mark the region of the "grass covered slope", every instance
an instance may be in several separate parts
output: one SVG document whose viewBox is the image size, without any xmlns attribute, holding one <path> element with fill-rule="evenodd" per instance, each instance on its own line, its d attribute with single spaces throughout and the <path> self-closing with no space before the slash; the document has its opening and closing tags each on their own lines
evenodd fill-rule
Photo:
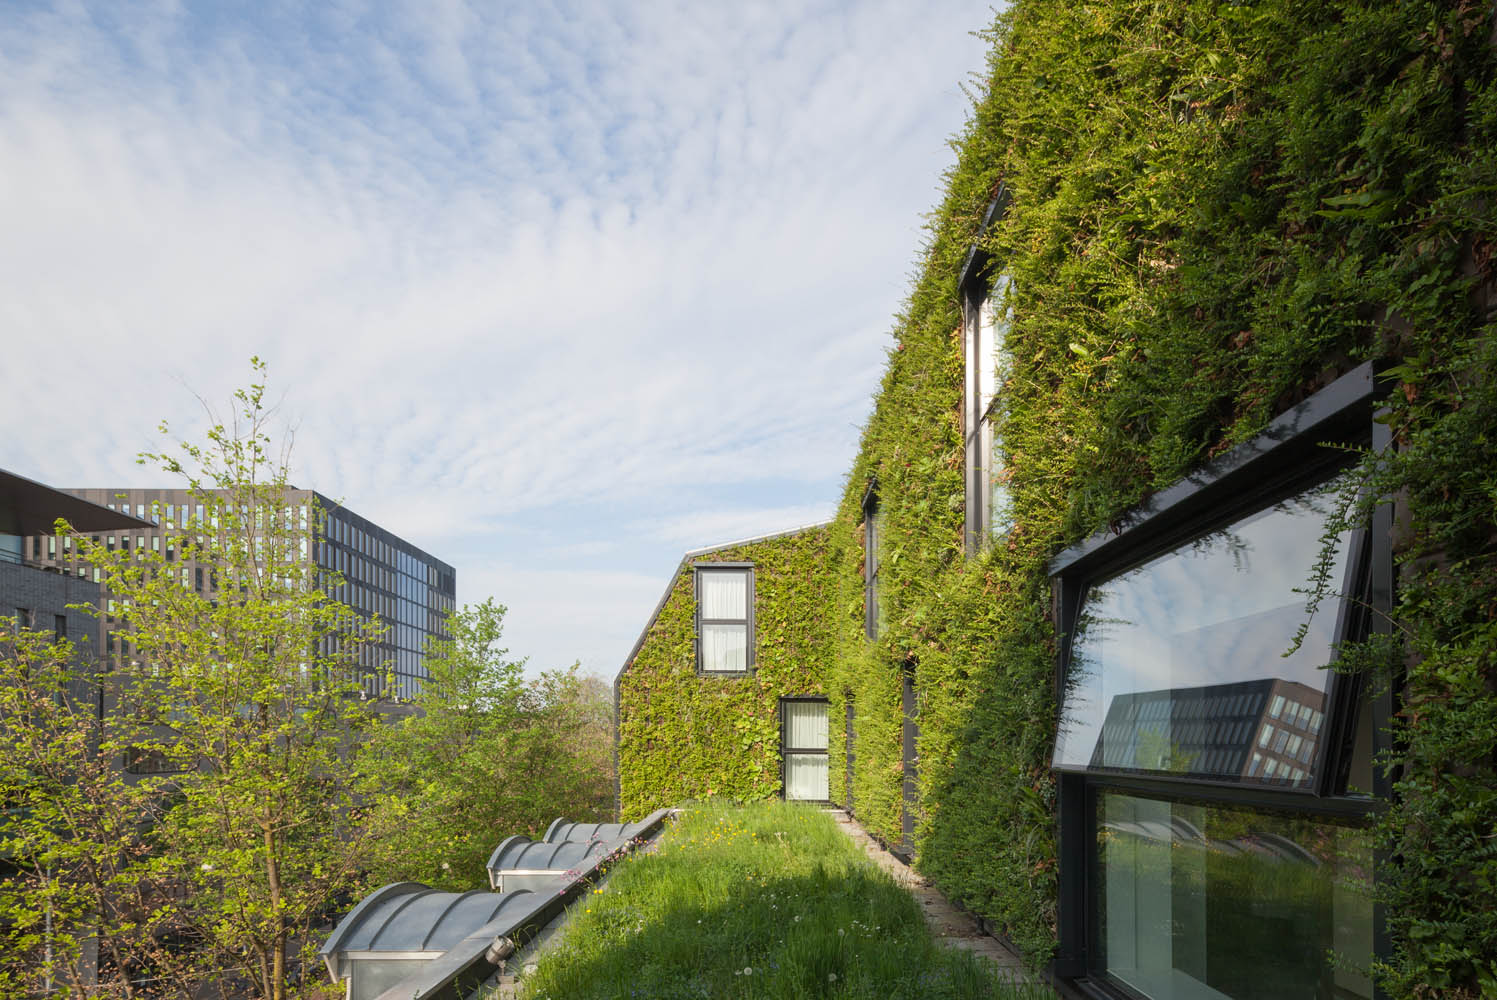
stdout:
<svg viewBox="0 0 1497 1000">
<path fill-rule="evenodd" d="M 692 808 L 665 836 L 657 853 L 628 858 L 573 913 L 563 941 L 525 981 L 523 996 L 531 1000 L 598 997 L 887 998 L 1043 997 L 1047 990 L 1008 990 L 981 959 L 935 945 L 914 899 L 867 859 L 827 814 L 813 807 L 761 802 L 741 809 L 710 805 Z"/>
</svg>

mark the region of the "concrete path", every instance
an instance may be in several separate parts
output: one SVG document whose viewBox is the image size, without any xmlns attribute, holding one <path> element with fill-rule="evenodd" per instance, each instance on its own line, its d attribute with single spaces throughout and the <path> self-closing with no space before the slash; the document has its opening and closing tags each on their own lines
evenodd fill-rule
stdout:
<svg viewBox="0 0 1497 1000">
<path fill-rule="evenodd" d="M 841 829 L 866 852 L 869 857 L 914 896 L 934 936 L 945 946 L 969 951 L 988 960 L 999 967 L 1001 974 L 1014 983 L 1040 982 L 1039 978 L 1030 974 L 1019 956 L 997 939 L 983 932 L 974 918 L 953 905 L 922 877 L 885 849 L 866 832 L 858 822 L 841 809 L 828 809 Z"/>
</svg>

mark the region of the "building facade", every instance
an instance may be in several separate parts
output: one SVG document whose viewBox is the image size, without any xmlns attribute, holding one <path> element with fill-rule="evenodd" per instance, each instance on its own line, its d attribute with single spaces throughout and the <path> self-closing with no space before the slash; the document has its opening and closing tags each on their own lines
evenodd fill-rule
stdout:
<svg viewBox="0 0 1497 1000">
<path fill-rule="evenodd" d="M 830 800 L 828 670 L 830 653 L 821 598 L 827 561 L 828 526 L 816 525 L 792 531 L 688 552 L 681 561 L 657 607 L 615 679 L 616 747 L 620 809 L 631 818 L 689 799 L 719 795 L 744 800 L 774 797 L 823 802 Z"/>
<path fill-rule="evenodd" d="M 81 531 L 95 532 L 144 530 L 148 523 L 120 511 L 96 504 L 0 469 L 0 615 L 16 617 L 20 626 L 40 631 L 50 631 L 59 639 L 67 639 L 82 653 L 92 657 L 103 651 L 99 620 L 77 608 L 81 605 L 99 606 L 100 587 L 91 574 L 63 573 L 57 561 L 37 557 L 38 546 L 26 544 L 41 532 L 50 532 L 57 517 L 65 518 Z"/>
<path fill-rule="evenodd" d="M 1477 110 L 1497 101 L 1492 14 L 1446 3 L 1252 8 L 1015 0 L 995 20 L 989 66 L 936 211 L 827 543 L 819 610 L 827 661 L 829 793 L 941 889 L 1011 941 L 1070 995 L 1097 999 L 1484 996 L 1492 990 L 1493 911 L 1478 887 L 1497 878 L 1488 844 L 1497 821 L 1497 727 L 1493 727 L 1494 482 L 1497 470 L 1497 282 L 1488 181 L 1497 131 Z M 709 687 L 624 739 L 623 786 L 650 769 L 650 739 L 672 752 L 681 717 L 722 692 Z M 692 656 L 684 608 L 677 649 L 683 678 Z"/>
<path fill-rule="evenodd" d="M 427 642 L 446 636 L 445 616 L 455 608 L 455 568 L 335 501 L 315 491 L 289 489 L 286 501 L 298 511 L 300 529 L 309 532 L 306 557 L 319 572 L 330 596 L 346 605 L 367 622 L 377 616 L 387 629 L 381 641 L 361 646 L 359 667 L 367 695 L 401 702 L 416 697 L 427 674 L 424 659 Z M 189 490 L 88 488 L 70 491 L 74 496 L 129 519 L 130 526 L 115 531 L 99 530 L 96 537 L 109 548 L 161 553 L 170 562 L 179 548 L 177 539 L 202 522 L 205 512 Z M 25 542 L 25 557 L 36 565 L 73 574 L 86 573 L 97 584 L 97 572 L 75 563 L 68 541 L 49 534 L 32 534 Z M 181 564 L 183 584 L 203 594 L 217 586 L 209 570 L 191 563 Z M 110 618 L 106 613 L 100 650 L 103 655 L 126 655 L 112 631 Z M 107 611 L 109 594 L 100 594 Z M 332 574 L 343 582 L 334 588 Z"/>
</svg>

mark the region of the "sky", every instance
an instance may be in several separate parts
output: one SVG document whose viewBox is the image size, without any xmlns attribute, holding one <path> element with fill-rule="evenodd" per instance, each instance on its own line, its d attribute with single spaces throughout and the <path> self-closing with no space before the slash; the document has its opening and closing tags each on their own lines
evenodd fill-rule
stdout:
<svg viewBox="0 0 1497 1000">
<path fill-rule="evenodd" d="M 456 567 L 459 603 L 492 597 L 508 607 L 506 644 L 535 671 L 573 663 L 610 679 L 619 669 L 685 550 L 801 526 L 831 517 L 892 344 L 891 331 L 913 274 L 987 47 L 975 34 L 993 22 L 992 8 L 969 2 L 479 2 L 7 3 L 0 24 L 0 372 L 0 467 L 61 488 L 179 486 L 170 475 L 136 464 L 137 454 L 204 433 L 206 400 L 220 414 L 262 357 L 298 486 L 319 490 Z"/>
</svg>

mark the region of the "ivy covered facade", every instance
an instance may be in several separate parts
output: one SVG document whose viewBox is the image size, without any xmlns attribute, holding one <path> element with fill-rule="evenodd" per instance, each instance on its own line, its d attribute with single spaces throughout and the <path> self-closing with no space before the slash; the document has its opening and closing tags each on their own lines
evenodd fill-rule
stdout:
<svg viewBox="0 0 1497 1000">
<path fill-rule="evenodd" d="M 635 817 L 692 799 L 720 796 L 741 801 L 785 795 L 817 801 L 828 801 L 825 732 L 830 654 L 828 611 L 822 598 L 830 558 L 828 525 L 817 525 L 791 532 L 687 553 L 615 681 L 620 815 Z"/>
<path fill-rule="evenodd" d="M 1017 1 L 992 25 L 989 67 L 950 171 L 835 520 L 801 554 L 808 587 L 795 634 L 809 671 L 794 683 L 828 698 L 829 794 L 958 901 L 1074 986 L 1108 996 L 1497 996 L 1497 403 L 1493 268 L 1497 185 L 1497 62 L 1491 5 Z M 778 794 L 773 696 L 690 673 L 693 610 L 682 576 L 653 628 L 679 665 L 663 684 L 671 711 L 644 710 L 646 692 L 620 684 L 620 768 L 626 817 L 686 796 Z M 717 752 L 684 761 L 679 739 L 724 740 L 748 719 L 757 764 Z"/>
</svg>

